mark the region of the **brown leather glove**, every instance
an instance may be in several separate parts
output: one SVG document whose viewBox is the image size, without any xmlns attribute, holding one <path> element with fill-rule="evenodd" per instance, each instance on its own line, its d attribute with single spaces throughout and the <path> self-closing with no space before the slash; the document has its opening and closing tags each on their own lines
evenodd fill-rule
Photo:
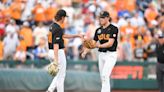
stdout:
<svg viewBox="0 0 164 92">
<path fill-rule="evenodd" d="M 96 46 L 96 42 L 95 44 L 94 40 L 90 39 L 86 39 L 85 41 L 84 39 L 83 46 L 89 49 L 94 49 Z"/>
</svg>

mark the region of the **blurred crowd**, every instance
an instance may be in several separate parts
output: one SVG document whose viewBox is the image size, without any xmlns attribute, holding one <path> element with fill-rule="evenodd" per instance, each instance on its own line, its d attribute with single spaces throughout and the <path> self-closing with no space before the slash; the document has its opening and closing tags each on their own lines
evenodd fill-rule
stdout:
<svg viewBox="0 0 164 92">
<path fill-rule="evenodd" d="M 87 38 L 93 38 L 96 28 L 99 27 L 98 18 L 99 13 L 103 10 L 105 10 L 109 12 L 112 19 L 112 24 L 113 24 L 119 27 L 119 31 L 118 60 L 121 61 L 156 61 L 155 55 L 156 41 L 155 39 L 158 32 L 164 32 L 164 0 L 1 0 L 0 3 L 0 60 L 16 60 L 24 62 L 28 59 L 34 60 L 47 59 L 48 48 L 47 47 L 47 38 L 49 26 L 53 21 L 54 16 L 57 10 L 61 8 L 67 11 L 69 17 L 67 19 L 64 24 L 61 25 L 65 32 L 65 34 L 85 34 Z M 73 39 L 65 39 L 65 48 L 67 59 L 80 60 L 80 52 L 82 48 L 82 41 L 78 37 Z M 97 51 L 98 50 L 94 49 L 87 55 L 86 60 L 97 60 Z"/>
</svg>

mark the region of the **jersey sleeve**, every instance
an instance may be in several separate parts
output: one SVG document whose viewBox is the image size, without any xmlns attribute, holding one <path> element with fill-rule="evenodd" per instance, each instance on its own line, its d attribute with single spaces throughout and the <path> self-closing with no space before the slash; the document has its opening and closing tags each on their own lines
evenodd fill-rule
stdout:
<svg viewBox="0 0 164 92">
<path fill-rule="evenodd" d="M 98 28 L 95 32 L 93 40 L 98 41 L 98 35 L 97 34 Z"/>
<path fill-rule="evenodd" d="M 114 28 L 112 32 L 110 34 L 110 38 L 117 38 L 118 34 L 118 28 Z"/>
</svg>

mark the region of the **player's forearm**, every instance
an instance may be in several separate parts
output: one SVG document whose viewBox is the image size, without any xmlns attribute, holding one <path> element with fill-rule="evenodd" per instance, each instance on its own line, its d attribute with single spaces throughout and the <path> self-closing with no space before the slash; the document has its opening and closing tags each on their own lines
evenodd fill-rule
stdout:
<svg viewBox="0 0 164 92">
<path fill-rule="evenodd" d="M 57 62 L 58 62 L 58 55 L 59 45 L 58 44 L 54 44 L 54 61 Z"/>
<path fill-rule="evenodd" d="M 90 52 L 91 49 L 85 48 L 83 48 L 83 51 L 81 55 L 83 59 L 84 57 L 85 59 L 86 54 L 89 52 Z"/>
<path fill-rule="evenodd" d="M 83 52 L 86 54 L 92 50 L 87 48 L 86 48 L 85 47 Z"/>
<path fill-rule="evenodd" d="M 74 35 L 65 34 L 64 33 L 63 38 L 73 38 L 80 37 L 80 36 L 76 34 Z"/>
<path fill-rule="evenodd" d="M 108 48 L 112 46 L 113 44 L 113 42 L 110 42 L 109 40 L 109 42 L 102 44 L 97 45 L 98 48 Z"/>
</svg>

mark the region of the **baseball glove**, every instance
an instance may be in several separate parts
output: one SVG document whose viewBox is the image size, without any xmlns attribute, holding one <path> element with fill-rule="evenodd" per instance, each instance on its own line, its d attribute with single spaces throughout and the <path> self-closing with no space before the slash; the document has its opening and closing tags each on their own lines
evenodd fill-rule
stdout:
<svg viewBox="0 0 164 92">
<path fill-rule="evenodd" d="M 96 42 L 95 44 L 94 40 L 90 39 L 86 39 L 85 41 L 84 39 L 83 46 L 89 49 L 92 49 L 96 47 Z"/>
<path fill-rule="evenodd" d="M 53 62 L 48 66 L 48 73 L 53 76 L 56 76 L 59 70 L 58 65 L 57 63 Z"/>
</svg>

